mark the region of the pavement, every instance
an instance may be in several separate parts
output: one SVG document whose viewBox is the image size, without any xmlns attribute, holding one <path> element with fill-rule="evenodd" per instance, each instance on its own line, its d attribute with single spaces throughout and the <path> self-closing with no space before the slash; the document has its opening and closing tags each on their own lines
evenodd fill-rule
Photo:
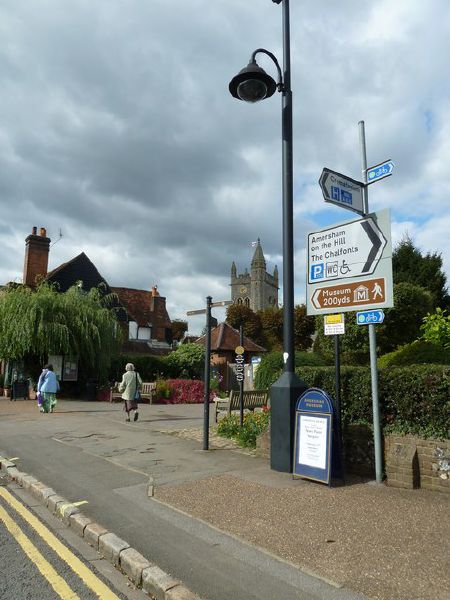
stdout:
<svg viewBox="0 0 450 600">
<path fill-rule="evenodd" d="M 125 423 L 120 405 L 74 401 L 60 401 L 54 415 L 39 415 L 34 402 L 0 400 L 0 455 L 19 458 L 17 467 L 35 476 L 71 501 L 87 499 L 83 511 L 130 544 L 203 598 L 213 600 L 263 598 L 340 599 L 373 598 L 389 600 L 448 600 L 450 596 L 449 542 L 450 536 L 450 498 L 443 493 L 420 490 L 401 490 L 353 479 L 346 486 L 332 487 L 293 478 L 290 474 L 271 471 L 267 461 L 237 447 L 233 442 L 217 437 L 212 428 L 209 452 L 202 451 L 202 405 L 142 406 L 138 423 Z"/>
</svg>

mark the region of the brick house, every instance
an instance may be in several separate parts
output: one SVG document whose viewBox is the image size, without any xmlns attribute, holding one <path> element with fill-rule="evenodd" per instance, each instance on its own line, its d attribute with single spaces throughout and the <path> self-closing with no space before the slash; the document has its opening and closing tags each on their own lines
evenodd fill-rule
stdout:
<svg viewBox="0 0 450 600">
<path fill-rule="evenodd" d="M 237 389 L 238 385 L 234 375 L 233 367 L 235 362 L 235 350 L 240 344 L 240 332 L 224 322 L 211 329 L 211 369 L 213 374 L 219 374 L 222 376 L 221 389 L 228 390 L 233 389 Z M 247 376 L 249 374 L 248 370 L 253 357 L 257 357 L 266 352 L 266 349 L 256 343 L 245 335 L 244 337 L 244 362 L 247 366 Z M 206 336 L 204 335 L 197 339 L 194 343 L 206 345 Z"/>
<path fill-rule="evenodd" d="M 82 290 L 87 291 L 100 285 L 105 294 L 115 293 L 117 297 L 115 306 L 119 322 L 124 332 L 124 342 L 122 351 L 126 353 L 136 353 L 152 355 L 169 353 L 172 346 L 172 334 L 171 321 L 166 309 L 166 298 L 160 295 L 155 285 L 150 290 L 141 290 L 122 287 L 111 287 L 84 252 L 48 272 L 50 245 L 51 240 L 47 236 L 45 227 L 40 229 L 38 234 L 37 227 L 33 227 L 32 232 L 25 240 L 25 254 L 23 274 L 23 284 L 34 289 L 39 281 L 47 281 L 56 285 L 61 292 L 65 292 L 72 286 L 78 284 Z"/>
</svg>

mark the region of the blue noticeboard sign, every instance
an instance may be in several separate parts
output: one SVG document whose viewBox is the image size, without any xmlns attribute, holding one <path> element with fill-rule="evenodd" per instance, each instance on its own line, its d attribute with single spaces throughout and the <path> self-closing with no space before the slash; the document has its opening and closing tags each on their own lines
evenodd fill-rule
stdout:
<svg viewBox="0 0 450 600">
<path fill-rule="evenodd" d="M 360 311 L 356 313 L 356 319 L 358 325 L 364 325 L 382 323 L 384 320 L 384 314 L 383 310 L 379 309 Z"/>
<path fill-rule="evenodd" d="M 329 484 L 331 479 L 332 441 L 334 409 L 332 401 L 326 392 L 317 388 L 309 388 L 297 399 L 295 422 L 295 436 L 293 468 L 293 476 L 309 479 L 320 482 Z"/>
</svg>

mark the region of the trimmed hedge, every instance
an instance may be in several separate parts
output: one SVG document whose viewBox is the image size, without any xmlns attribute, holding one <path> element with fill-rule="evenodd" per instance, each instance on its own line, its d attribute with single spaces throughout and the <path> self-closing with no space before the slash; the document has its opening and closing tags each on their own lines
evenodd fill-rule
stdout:
<svg viewBox="0 0 450 600">
<path fill-rule="evenodd" d="M 387 432 L 393 432 L 445 439 L 449 437 L 450 409 L 450 367 L 435 365 L 414 365 L 414 368 L 393 367 L 379 370 L 378 382 L 380 410 L 382 425 Z M 341 409 L 343 425 L 358 424 L 372 425 L 372 400 L 370 367 L 341 367 Z M 331 397 L 335 397 L 335 369 L 328 367 L 303 367 L 296 369 L 297 375 L 310 387 L 318 387 L 328 392 Z M 269 386 L 278 378 L 280 371 L 273 372 Z"/>
<path fill-rule="evenodd" d="M 255 389 L 267 389 L 275 381 L 282 369 L 283 365 L 283 356 L 281 351 L 275 351 L 266 354 L 263 356 L 257 371 L 255 381 Z M 296 367 L 307 366 L 324 366 L 328 364 L 319 354 L 308 352 L 296 352 L 295 357 L 295 361 Z M 277 375 L 273 380 L 273 375 L 276 371 Z"/>
<path fill-rule="evenodd" d="M 383 368 L 391 366 L 402 366 L 414 364 L 431 364 L 450 365 L 450 350 L 429 342 L 423 340 L 419 340 L 407 345 L 402 346 L 395 351 L 389 353 L 382 356 L 378 359 L 378 367 Z"/>
</svg>

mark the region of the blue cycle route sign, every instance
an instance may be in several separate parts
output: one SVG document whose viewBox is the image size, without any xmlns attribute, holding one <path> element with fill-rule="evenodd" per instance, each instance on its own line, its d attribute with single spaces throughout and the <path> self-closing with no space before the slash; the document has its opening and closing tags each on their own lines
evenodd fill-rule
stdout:
<svg viewBox="0 0 450 600">
<path fill-rule="evenodd" d="M 382 179 L 391 175 L 395 166 L 391 159 L 367 169 L 367 183 L 369 184 Z"/>
<path fill-rule="evenodd" d="M 384 322 L 384 314 L 383 310 L 379 309 L 370 310 L 362 311 L 356 313 L 357 324 L 359 325 L 378 324 Z"/>
</svg>

